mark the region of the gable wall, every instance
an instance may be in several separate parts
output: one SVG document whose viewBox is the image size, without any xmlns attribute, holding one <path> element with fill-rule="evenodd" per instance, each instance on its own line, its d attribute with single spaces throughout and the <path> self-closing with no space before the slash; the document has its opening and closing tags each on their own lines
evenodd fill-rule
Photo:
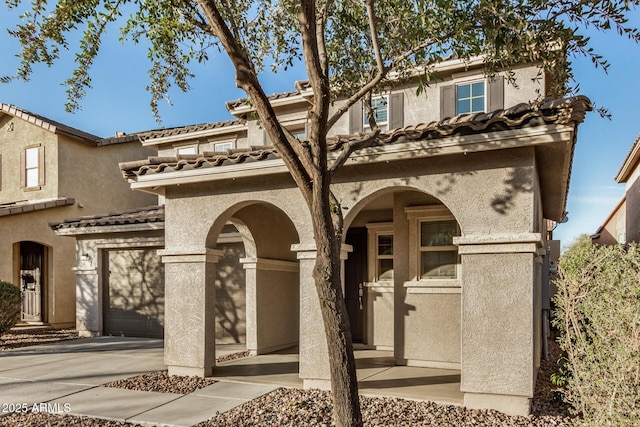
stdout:
<svg viewBox="0 0 640 427">
<path fill-rule="evenodd" d="M 0 203 L 5 203 L 26 200 L 33 200 L 58 197 L 57 160 L 57 142 L 58 136 L 38 126 L 29 123 L 22 119 L 4 114 L 0 114 L 0 168 L 1 172 L 0 193 Z M 22 171 L 20 165 L 21 152 L 27 147 L 34 146 L 39 144 L 44 147 L 45 169 L 45 185 L 37 188 L 24 189 L 20 187 Z"/>
</svg>

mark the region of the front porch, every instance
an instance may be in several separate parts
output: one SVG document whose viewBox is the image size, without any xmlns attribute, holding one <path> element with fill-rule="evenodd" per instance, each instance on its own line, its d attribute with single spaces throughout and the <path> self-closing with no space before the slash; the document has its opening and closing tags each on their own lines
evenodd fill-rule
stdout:
<svg viewBox="0 0 640 427">
<path fill-rule="evenodd" d="M 460 371 L 456 370 L 401 366 L 395 366 L 393 351 L 369 350 L 359 349 L 354 351 L 356 362 L 360 395 L 394 397 L 412 400 L 424 400 L 443 404 L 462 405 L 464 393 L 460 391 Z M 214 369 L 213 377 L 225 381 L 277 385 L 284 387 L 303 388 L 303 380 L 298 376 L 299 356 L 297 347 L 292 347 L 277 352 L 219 363 Z M 222 350 L 225 346 L 217 346 L 217 350 Z"/>
</svg>

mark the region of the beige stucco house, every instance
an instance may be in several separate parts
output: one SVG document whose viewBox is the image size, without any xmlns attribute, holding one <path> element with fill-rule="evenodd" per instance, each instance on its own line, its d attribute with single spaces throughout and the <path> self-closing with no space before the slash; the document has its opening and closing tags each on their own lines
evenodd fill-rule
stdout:
<svg viewBox="0 0 640 427">
<path fill-rule="evenodd" d="M 154 195 L 131 191 L 128 185 L 123 183 L 116 163 L 152 154 L 153 150 L 140 146 L 137 138 L 126 136 L 110 138 L 100 138 L 8 104 L 0 104 L 0 254 L 0 279 L 19 285 L 23 291 L 22 321 L 33 324 L 46 324 L 56 327 L 75 326 L 75 275 L 71 269 L 76 265 L 74 241 L 56 236 L 48 226 L 49 222 L 78 216 L 151 204 L 158 200 Z"/>
<path fill-rule="evenodd" d="M 384 129 L 376 146 L 356 152 L 334 178 L 333 191 L 344 209 L 344 292 L 354 340 L 365 347 L 392 351 L 394 364 L 459 370 L 465 406 L 473 408 L 492 408 L 515 414 L 528 414 L 542 348 L 542 289 L 548 220 L 560 221 L 564 214 L 577 127 L 591 106 L 586 97 L 530 102 L 540 98 L 548 84 L 535 66 L 524 66 L 515 70 L 518 88 L 508 84 L 506 77 L 485 78 L 480 60 L 468 64 L 453 60 L 440 65 L 441 80 L 430 85 L 420 97 L 412 84 L 397 86 L 373 98 L 378 122 Z M 329 387 L 329 374 L 326 345 L 318 299 L 311 273 L 316 256 L 309 211 L 287 170 L 252 113 L 252 106 L 240 100 L 226 104 L 235 120 L 139 133 L 142 145 L 158 152 L 156 156 L 119 165 L 131 188 L 159 196 L 164 205 L 164 241 L 160 254 L 164 270 L 164 316 L 165 360 L 170 374 L 211 375 L 215 367 L 217 281 L 221 273 L 226 233 L 230 233 L 242 243 L 242 254 L 236 257 L 244 272 L 246 345 L 251 354 L 262 354 L 295 346 L 299 349 L 299 375 L 306 387 Z M 271 96 L 272 105 L 287 129 L 304 140 L 310 87 L 298 82 L 295 91 Z M 58 232 L 89 237 L 78 245 L 79 254 L 86 250 L 87 265 L 77 267 L 78 285 L 100 291 L 100 246 L 95 244 L 98 228 L 82 230 L 82 226 L 68 222 L 56 225 Z M 354 105 L 331 130 L 330 155 L 336 157 L 351 135 L 368 131 L 361 105 Z M 86 309 L 81 317 L 89 326 L 96 313 Z"/>
<path fill-rule="evenodd" d="M 594 243 L 605 244 L 609 244 L 635 242 L 640 242 L 640 135 L 634 142 L 615 177 L 615 181 L 620 184 L 625 184 L 625 193 L 598 229 L 595 234 L 591 236 Z"/>
</svg>

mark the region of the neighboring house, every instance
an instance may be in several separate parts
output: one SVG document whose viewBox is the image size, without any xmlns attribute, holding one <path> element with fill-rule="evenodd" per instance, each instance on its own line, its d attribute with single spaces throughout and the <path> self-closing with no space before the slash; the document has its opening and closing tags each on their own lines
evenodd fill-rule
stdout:
<svg viewBox="0 0 640 427">
<path fill-rule="evenodd" d="M 162 337 L 164 330 L 164 267 L 156 251 L 164 248 L 164 206 L 150 206 L 114 213 L 68 219 L 50 224 L 57 235 L 75 237 L 78 264 L 74 269 L 78 278 L 76 285 L 76 328 L 81 336 L 117 335 L 145 337 Z M 237 230 L 229 225 L 217 243 L 224 252 L 216 273 L 216 343 L 232 342 L 236 343 L 245 342 L 245 274 L 243 268 L 238 268 L 240 259 L 244 257 L 244 247 Z"/>
<path fill-rule="evenodd" d="M 545 93 L 546 77 L 531 65 L 514 70 L 520 86 L 512 87 L 502 75 L 490 80 L 483 76 L 481 62 L 448 61 L 438 68 L 442 81 L 432 83 L 420 97 L 415 95 L 415 84 L 394 87 L 374 98 L 377 121 L 384 130 L 376 146 L 356 152 L 334 177 L 332 190 L 344 209 L 344 292 L 354 340 L 370 348 L 392 350 L 395 364 L 460 370 L 465 407 L 491 408 L 514 414 L 529 414 L 542 347 L 542 287 L 547 241 L 547 220 L 560 221 L 564 215 L 577 128 L 592 105 L 585 97 L 529 103 Z M 164 204 L 164 248 L 160 252 L 164 266 L 165 301 L 164 318 L 165 360 L 170 374 L 210 376 L 215 366 L 216 314 L 216 280 L 234 265 L 223 266 L 225 233 L 230 229 L 241 241 L 243 254 L 236 257 L 244 270 L 246 294 L 246 346 L 253 355 L 299 346 L 299 374 L 306 387 L 328 387 L 330 375 L 319 301 L 311 274 L 316 257 L 310 214 L 301 195 L 255 117 L 251 105 L 241 100 L 226 104 L 236 120 L 139 133 L 143 146 L 157 150 L 159 155 L 119 165 L 131 188 L 160 196 Z M 78 286 L 86 282 L 100 295 L 105 296 L 101 244 L 98 228 L 75 232 L 72 220 L 54 225 L 58 232 L 78 236 L 78 260 L 86 250 L 87 265 L 78 266 Z M 309 85 L 297 82 L 295 91 L 270 97 L 276 113 L 290 132 L 304 139 L 306 133 Z M 331 130 L 330 156 L 337 156 L 344 144 L 368 130 L 361 103 L 354 105 Z M 100 310 L 105 301 L 94 301 L 81 328 L 100 333 Z M 137 224 L 136 233 L 147 227 Z"/>
<path fill-rule="evenodd" d="M 0 279 L 19 285 L 23 293 L 22 321 L 31 324 L 47 324 L 53 327 L 73 327 L 75 323 L 75 275 L 71 268 L 76 265 L 74 241 L 54 235 L 47 223 L 71 217 L 152 204 L 158 200 L 155 196 L 132 191 L 122 180 L 116 163 L 152 154 L 152 150 L 140 146 L 137 137 L 126 136 L 110 138 L 100 138 L 7 104 L 0 104 L 0 235 Z"/>
<path fill-rule="evenodd" d="M 615 177 L 616 183 L 625 183 L 625 194 L 613 209 L 603 223 L 598 229 L 595 234 L 591 236 L 593 242 L 601 244 L 609 244 L 635 242 L 640 242 L 640 136 L 638 136 L 627 155 Z"/>
</svg>

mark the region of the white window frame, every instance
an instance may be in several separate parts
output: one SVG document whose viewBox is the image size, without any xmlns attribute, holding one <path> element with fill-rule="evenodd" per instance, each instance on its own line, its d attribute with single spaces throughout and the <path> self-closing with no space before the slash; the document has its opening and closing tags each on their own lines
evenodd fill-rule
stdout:
<svg viewBox="0 0 640 427">
<path fill-rule="evenodd" d="M 387 117 L 386 121 L 377 121 L 378 127 L 382 130 L 387 130 L 389 123 L 390 113 L 391 115 L 390 106 L 390 96 L 391 95 L 387 94 L 372 96 L 372 105 L 375 100 L 383 99 L 386 101 L 382 104 L 386 106 Z M 370 129 L 369 121 L 368 120 L 367 109 L 365 105 L 365 101 L 363 99 L 363 104 L 362 106 L 363 110 L 362 115 L 363 119 L 363 129 Z"/>
<path fill-rule="evenodd" d="M 444 205 L 436 205 L 434 206 L 406 207 L 405 210 L 409 224 L 409 237 L 410 253 L 409 266 L 413 282 L 426 286 L 441 287 L 459 287 L 461 282 L 461 264 L 456 245 L 448 246 L 429 247 L 426 249 L 421 246 L 421 224 L 425 222 L 446 221 L 455 221 L 455 217 L 451 213 Z M 457 258 L 456 273 L 455 277 L 437 277 L 421 278 L 421 259 L 422 253 L 426 250 L 455 250 Z M 460 227 L 457 223 L 458 234 L 460 234 Z"/>
<path fill-rule="evenodd" d="M 379 260 L 384 259 L 389 259 L 394 260 L 394 255 L 380 255 L 378 249 L 379 236 L 391 236 L 393 240 L 393 222 L 385 222 L 383 223 L 370 223 L 366 225 L 368 232 L 368 273 L 370 282 L 379 283 L 393 283 L 393 277 L 389 279 L 381 280 L 380 281 Z"/>
<path fill-rule="evenodd" d="M 221 142 L 217 142 L 213 144 L 214 152 L 226 152 L 227 150 L 234 149 L 236 144 L 232 141 L 223 141 Z"/>
<path fill-rule="evenodd" d="M 487 102 L 488 98 L 487 93 L 488 83 L 487 79 L 473 79 L 475 80 L 460 81 L 455 83 L 455 103 L 456 115 L 465 114 L 473 114 L 485 112 L 487 111 Z M 470 103 L 471 103 L 470 107 L 472 107 L 472 102 L 474 98 L 471 92 L 472 85 L 478 83 L 483 83 L 483 107 L 482 111 L 472 111 L 461 113 L 458 108 L 459 100 L 460 99 L 458 95 L 460 86 L 470 86 L 470 97 L 464 99 L 469 99 Z"/>
<path fill-rule="evenodd" d="M 176 154 L 179 155 L 191 155 L 198 154 L 198 147 L 197 143 L 192 145 L 187 145 L 176 147 L 175 146 Z"/>
<path fill-rule="evenodd" d="M 39 153 L 40 147 L 31 147 L 25 149 L 25 179 L 26 187 L 30 188 L 39 186 L 39 168 L 40 170 Z"/>
</svg>

